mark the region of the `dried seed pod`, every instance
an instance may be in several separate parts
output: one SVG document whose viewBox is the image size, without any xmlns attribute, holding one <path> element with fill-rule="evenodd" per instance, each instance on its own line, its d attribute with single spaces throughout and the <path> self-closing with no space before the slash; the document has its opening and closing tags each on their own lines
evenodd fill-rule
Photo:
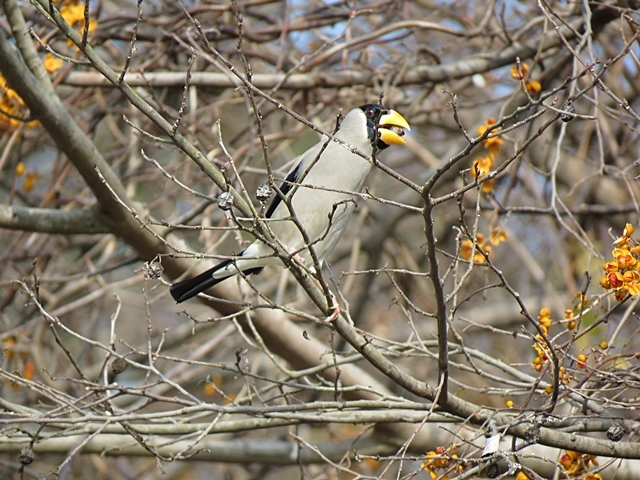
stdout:
<svg viewBox="0 0 640 480">
<path fill-rule="evenodd" d="M 563 113 L 560 115 L 560 119 L 564 122 L 568 122 L 573 121 L 575 117 L 571 114 L 575 114 L 576 110 L 574 105 L 572 104 L 574 103 L 566 103 L 562 109 L 563 112 L 567 112 L 568 113 Z"/>
<path fill-rule="evenodd" d="M 489 478 L 495 478 L 498 476 L 499 472 L 499 467 L 497 463 L 491 463 L 486 467 L 485 472 L 486 476 Z"/>
<path fill-rule="evenodd" d="M 269 199 L 272 194 L 273 190 L 271 188 L 268 184 L 265 183 L 258 186 L 256 192 L 256 199 L 262 203 L 265 202 Z"/>
<path fill-rule="evenodd" d="M 154 279 L 160 278 L 163 272 L 163 268 L 161 264 L 155 259 L 150 262 L 145 262 L 142 268 L 143 274 L 145 278 Z"/>
<path fill-rule="evenodd" d="M 35 455 L 33 449 L 29 446 L 27 446 L 22 449 L 19 456 L 19 462 L 23 465 L 30 465 L 34 460 Z"/>
<path fill-rule="evenodd" d="M 111 368 L 113 375 L 117 375 L 125 371 L 129 366 L 129 364 L 125 359 L 121 358 L 116 358 L 111 364 Z"/>
<path fill-rule="evenodd" d="M 606 433 L 608 439 L 614 442 L 621 440 L 625 433 L 625 428 L 620 424 L 614 424 L 609 427 Z"/>
<path fill-rule="evenodd" d="M 233 198 L 230 192 L 224 192 L 222 193 L 221 193 L 217 200 L 218 205 L 221 210 L 227 211 L 231 209 L 233 205 Z"/>
</svg>

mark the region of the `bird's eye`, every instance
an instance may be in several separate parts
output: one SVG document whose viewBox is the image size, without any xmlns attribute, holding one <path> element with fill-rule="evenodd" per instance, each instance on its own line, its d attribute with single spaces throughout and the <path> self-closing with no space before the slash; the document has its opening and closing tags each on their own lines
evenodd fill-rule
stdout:
<svg viewBox="0 0 640 480">
<path fill-rule="evenodd" d="M 365 112 L 366 117 L 370 118 L 374 118 L 376 113 L 374 109 L 367 109 Z"/>
</svg>

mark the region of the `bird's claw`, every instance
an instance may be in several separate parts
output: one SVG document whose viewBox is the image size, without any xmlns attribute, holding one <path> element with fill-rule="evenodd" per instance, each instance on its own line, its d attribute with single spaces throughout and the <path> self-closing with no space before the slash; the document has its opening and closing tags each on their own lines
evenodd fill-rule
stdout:
<svg viewBox="0 0 640 480">
<path fill-rule="evenodd" d="M 295 254 L 292 259 L 296 262 L 303 266 L 303 267 L 306 266 L 306 261 L 303 257 L 298 254 Z"/>
<path fill-rule="evenodd" d="M 333 313 L 325 319 L 326 322 L 331 323 L 335 321 L 339 316 L 341 312 L 341 310 L 337 302 L 335 295 L 332 292 L 331 295 L 332 304 L 330 308 L 329 306 L 329 310 L 333 310 Z"/>
</svg>

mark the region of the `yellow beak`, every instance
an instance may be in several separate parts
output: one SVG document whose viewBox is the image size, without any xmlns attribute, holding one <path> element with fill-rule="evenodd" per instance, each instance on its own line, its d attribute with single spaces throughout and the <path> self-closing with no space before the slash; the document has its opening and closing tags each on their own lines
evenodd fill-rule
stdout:
<svg viewBox="0 0 640 480">
<path fill-rule="evenodd" d="M 406 119 L 396 111 L 392 110 L 388 110 L 379 118 L 379 136 L 381 141 L 388 145 L 397 144 L 404 144 L 407 142 L 403 137 L 405 133 L 404 130 L 410 131 L 410 127 Z"/>
</svg>

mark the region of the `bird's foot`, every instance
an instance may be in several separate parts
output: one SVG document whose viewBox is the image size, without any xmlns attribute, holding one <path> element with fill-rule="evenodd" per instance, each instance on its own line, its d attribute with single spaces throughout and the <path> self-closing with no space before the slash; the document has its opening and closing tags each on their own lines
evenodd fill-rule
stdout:
<svg viewBox="0 0 640 480">
<path fill-rule="evenodd" d="M 297 263 L 304 267 L 305 267 L 307 263 L 306 261 L 300 254 L 296 253 L 297 254 L 293 255 L 292 260 Z"/>
<path fill-rule="evenodd" d="M 303 257 L 298 254 L 296 254 L 291 258 L 295 261 L 304 267 L 304 265 L 305 267 L 307 262 L 306 261 Z"/>
<path fill-rule="evenodd" d="M 331 297 L 332 303 L 331 307 L 329 309 L 333 311 L 333 313 L 325 319 L 326 322 L 331 323 L 335 321 L 339 316 L 341 312 L 341 310 L 336 299 L 335 295 L 331 292 Z"/>
</svg>

